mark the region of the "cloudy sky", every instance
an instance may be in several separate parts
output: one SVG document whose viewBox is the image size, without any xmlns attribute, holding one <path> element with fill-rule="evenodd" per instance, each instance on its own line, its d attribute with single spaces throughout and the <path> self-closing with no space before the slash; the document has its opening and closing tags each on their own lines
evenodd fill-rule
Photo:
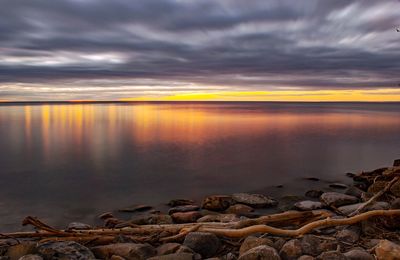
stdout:
<svg viewBox="0 0 400 260">
<path fill-rule="evenodd" d="M 350 1 L 346 1 L 244 0 L 112 0 L 0 0 L 0 100 L 70 100 L 171 99 L 272 100 L 400 100 L 400 34 L 395 29 L 400 26 L 400 1 Z"/>
</svg>

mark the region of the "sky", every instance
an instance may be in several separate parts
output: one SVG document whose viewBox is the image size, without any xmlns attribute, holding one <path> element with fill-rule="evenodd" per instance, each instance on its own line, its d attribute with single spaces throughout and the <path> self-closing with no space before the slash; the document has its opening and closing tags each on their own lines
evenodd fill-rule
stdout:
<svg viewBox="0 0 400 260">
<path fill-rule="evenodd" d="M 0 101 L 97 100 L 243 100 L 258 101 L 262 100 L 281 101 L 400 101 L 400 33 L 395 31 L 400 25 L 400 1 L 340 0 L 331 1 L 321 0 L 296 1 L 292 0 L 144 0 L 28 0 L 0 0 Z"/>
</svg>

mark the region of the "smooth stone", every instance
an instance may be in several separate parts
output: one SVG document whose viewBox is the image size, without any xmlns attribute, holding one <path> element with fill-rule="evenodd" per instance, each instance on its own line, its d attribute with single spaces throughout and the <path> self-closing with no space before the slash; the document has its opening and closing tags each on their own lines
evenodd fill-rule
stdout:
<svg viewBox="0 0 400 260">
<path fill-rule="evenodd" d="M 171 207 L 181 206 L 188 205 L 192 205 L 196 202 L 195 201 L 186 199 L 172 199 L 174 200 L 170 200 L 167 205 Z"/>
<path fill-rule="evenodd" d="M 77 222 L 71 222 L 69 225 L 68 223 L 67 230 L 85 230 L 92 229 L 92 226 L 88 224 Z"/>
<path fill-rule="evenodd" d="M 347 260 L 346 256 L 340 252 L 334 251 L 326 251 L 328 252 L 324 252 L 317 257 L 318 260 Z"/>
<path fill-rule="evenodd" d="M 95 257 L 91 251 L 86 247 L 73 241 L 65 241 L 63 242 L 46 242 L 38 245 L 37 250 L 41 256 L 45 259 L 63 260 L 64 259 L 76 260 L 85 259 L 95 259 Z"/>
<path fill-rule="evenodd" d="M 112 255 L 110 259 L 111 260 L 126 260 L 126 259 L 120 256 L 116 255 Z"/>
<path fill-rule="evenodd" d="M 362 249 L 353 249 L 343 254 L 347 257 L 348 260 L 374 260 L 374 257 L 366 251 Z"/>
<path fill-rule="evenodd" d="M 200 209 L 199 206 L 195 205 L 183 205 L 185 206 L 180 206 L 174 207 L 170 209 L 169 209 L 168 213 L 169 215 L 173 214 L 177 212 L 183 212 L 196 211 Z"/>
<path fill-rule="evenodd" d="M 317 190 L 313 189 L 315 190 L 308 190 L 305 194 L 306 197 L 315 198 L 320 198 L 320 197 L 324 192 L 321 190 Z"/>
<path fill-rule="evenodd" d="M 192 232 L 188 234 L 187 234 L 184 240 L 183 244 L 202 256 L 203 257 L 211 257 L 215 255 L 220 247 L 220 241 L 215 234 L 211 233 L 201 232 Z"/>
<path fill-rule="evenodd" d="M 100 218 L 98 219 L 105 220 L 109 218 L 114 218 L 114 216 L 112 212 L 106 212 L 101 214 L 97 217 Z"/>
<path fill-rule="evenodd" d="M 396 159 L 395 161 L 394 159 L 393 166 L 395 167 L 399 167 L 400 165 L 400 159 Z"/>
<path fill-rule="evenodd" d="M 306 201 L 301 201 L 294 204 L 294 208 L 300 210 L 304 211 L 320 209 L 324 207 L 324 205 L 320 202 L 312 201 L 308 200 Z"/>
<path fill-rule="evenodd" d="M 157 253 L 155 248 L 148 244 L 124 243 L 115 243 L 117 244 L 112 244 L 100 246 L 93 247 L 92 250 L 96 257 L 103 259 L 109 259 L 113 255 L 121 256 L 127 259 L 127 260 L 146 259 L 153 256 Z"/>
<path fill-rule="evenodd" d="M 366 203 L 364 202 L 365 203 L 360 203 L 343 206 L 342 206 L 337 209 L 345 215 L 349 215 L 360 207 Z M 374 210 L 379 210 L 388 209 L 390 208 L 390 204 L 386 202 L 376 202 L 371 205 L 367 206 L 366 209 L 367 211 Z"/>
<path fill-rule="evenodd" d="M 19 244 L 8 246 L 7 251 L 5 255 L 11 258 L 12 259 L 18 259 L 23 256 L 26 255 L 36 253 L 36 243 L 34 242 L 30 242 L 26 241 L 28 242 L 22 242 Z"/>
<path fill-rule="evenodd" d="M 135 216 L 129 221 L 133 224 L 141 225 L 152 224 L 173 224 L 173 221 L 171 216 L 166 214 L 148 214 L 150 215 Z"/>
<path fill-rule="evenodd" d="M 174 254 L 170 254 L 159 256 L 155 256 L 147 259 L 150 260 L 191 260 L 195 259 L 193 254 L 189 253 L 175 253 Z"/>
<path fill-rule="evenodd" d="M 195 252 L 190 248 L 186 246 L 182 245 L 180 247 L 175 253 L 190 253 L 194 255 L 195 254 L 197 253 Z"/>
<path fill-rule="evenodd" d="M 159 246 L 156 250 L 158 255 L 165 255 L 175 253 L 181 246 L 181 244 L 177 243 L 167 243 Z"/>
<path fill-rule="evenodd" d="M 197 211 L 192 211 L 188 212 L 177 212 L 172 214 L 171 216 L 174 222 L 177 223 L 191 223 L 195 222 L 201 217 L 202 217 L 201 213 Z"/>
<path fill-rule="evenodd" d="M 347 188 L 345 192 L 346 195 L 355 196 L 353 197 L 361 198 L 361 197 L 363 193 L 364 192 L 360 189 L 354 186 L 351 186 Z"/>
<path fill-rule="evenodd" d="M 211 215 L 206 215 L 198 219 L 197 222 L 201 223 L 208 222 L 223 222 L 221 223 L 235 222 L 240 221 L 240 218 L 235 214 L 215 214 Z"/>
<path fill-rule="evenodd" d="M 255 210 L 251 207 L 243 204 L 237 204 L 230 206 L 225 212 L 225 213 L 232 214 L 237 214 L 237 215 L 249 213 L 253 212 Z"/>
<path fill-rule="evenodd" d="M 304 256 L 301 256 L 297 259 L 300 260 L 314 260 L 315 258 L 311 256 L 307 255 L 302 255 Z"/>
<path fill-rule="evenodd" d="M 275 206 L 279 203 L 274 199 L 261 194 L 238 193 L 237 193 L 232 195 L 233 200 L 239 203 L 248 205 L 256 208 L 271 207 Z"/>
<path fill-rule="evenodd" d="M 27 254 L 29 255 L 25 255 L 19 258 L 18 260 L 43 260 L 43 259 L 40 255 L 32 254 Z"/>
<path fill-rule="evenodd" d="M 353 204 L 358 202 L 358 198 L 356 197 L 340 193 L 334 192 L 326 192 L 321 195 L 320 200 L 324 203 L 330 206 L 334 206 L 337 207 L 349 204 Z"/>
<path fill-rule="evenodd" d="M 298 239 L 294 239 L 290 240 L 283 245 L 279 253 L 279 254 L 283 260 L 295 260 L 299 258 L 302 254 L 302 250 L 301 243 Z"/>
<path fill-rule="evenodd" d="M 381 240 L 375 248 L 375 253 L 378 260 L 396 260 L 400 259 L 400 247 L 399 245 L 388 240 Z"/>
<path fill-rule="evenodd" d="M 352 244 L 356 243 L 359 239 L 360 236 L 359 231 L 354 228 L 347 228 L 342 230 L 341 229 L 338 233 L 337 231 L 336 238 L 337 238 L 339 242 L 343 242 L 348 244 Z"/>
<path fill-rule="evenodd" d="M 242 243 L 239 250 L 239 255 L 241 255 L 253 248 L 258 246 L 265 245 L 274 247 L 274 242 L 268 238 L 260 238 L 253 236 L 249 236 L 245 238 L 245 239 Z"/>
<path fill-rule="evenodd" d="M 205 209 L 218 211 L 222 211 L 226 209 L 230 206 L 234 204 L 234 202 L 231 196 L 223 195 L 213 195 L 205 198 L 202 203 L 202 208 Z"/>
<path fill-rule="evenodd" d="M 329 187 L 337 189 L 347 189 L 348 187 L 347 185 L 340 183 L 332 183 L 328 185 L 330 186 Z"/>
<path fill-rule="evenodd" d="M 306 177 L 303 179 L 307 180 L 312 181 L 318 181 L 321 179 L 314 177 Z"/>
<path fill-rule="evenodd" d="M 324 240 L 313 235 L 304 235 L 302 239 L 301 240 L 301 245 L 303 254 L 314 256 L 318 256 L 319 255 L 323 252 L 325 251 L 336 250 L 337 246 L 338 245 L 336 241 L 328 240 Z"/>
<path fill-rule="evenodd" d="M 154 207 L 147 205 L 137 205 L 133 206 L 120 209 L 117 211 L 124 212 L 132 212 L 147 211 L 152 209 Z"/>
<path fill-rule="evenodd" d="M 238 260 L 279 260 L 281 259 L 277 251 L 272 247 L 266 245 L 262 245 L 253 248 L 249 250 L 242 255 L 240 256 Z"/>
</svg>

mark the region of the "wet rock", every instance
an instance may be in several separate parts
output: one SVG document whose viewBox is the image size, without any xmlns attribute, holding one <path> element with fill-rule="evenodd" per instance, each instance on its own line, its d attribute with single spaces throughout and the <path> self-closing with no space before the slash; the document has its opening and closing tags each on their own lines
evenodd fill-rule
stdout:
<svg viewBox="0 0 400 260">
<path fill-rule="evenodd" d="M 323 252 L 325 251 L 336 250 L 337 246 L 337 242 L 335 241 L 329 240 L 325 240 L 321 239 L 316 236 L 312 235 L 304 235 L 302 239 L 301 240 L 301 245 L 303 254 L 314 256 L 318 256 L 319 255 Z"/>
<path fill-rule="evenodd" d="M 356 174 L 349 172 L 348 171 L 345 175 L 348 177 L 353 178 L 355 175 L 356 177 Z"/>
<path fill-rule="evenodd" d="M 280 251 L 280 250 L 286 242 L 286 240 L 280 237 L 279 237 L 274 241 L 273 245 L 270 246 L 274 247 L 276 250 Z"/>
<path fill-rule="evenodd" d="M 194 255 L 195 254 L 197 253 L 195 252 L 190 248 L 186 246 L 182 245 L 180 247 L 175 253 L 190 253 Z"/>
<path fill-rule="evenodd" d="M 135 216 L 129 221 L 133 224 L 141 225 L 152 224 L 172 224 L 173 222 L 172 218 L 170 215 L 164 214 L 148 214 L 150 215 L 145 215 Z"/>
<path fill-rule="evenodd" d="M 320 198 L 322 202 L 330 206 L 334 206 L 336 207 L 351 204 L 357 203 L 358 202 L 358 198 L 356 197 L 340 193 L 334 192 L 327 192 L 323 194 L 322 194 Z"/>
<path fill-rule="evenodd" d="M 304 256 L 301 256 L 297 259 L 300 260 L 314 260 L 315 258 L 311 256 L 307 255 L 302 255 Z"/>
<path fill-rule="evenodd" d="M 177 212 L 172 214 L 171 216 L 174 222 L 177 223 L 191 223 L 195 222 L 201 217 L 202 217 L 201 213 L 197 211 L 192 211 L 188 212 Z"/>
<path fill-rule="evenodd" d="M 307 200 L 308 201 L 301 201 L 294 204 L 294 208 L 296 209 L 305 211 L 310 210 L 314 210 L 323 208 L 325 206 L 320 202 L 319 202 Z"/>
<path fill-rule="evenodd" d="M 19 258 L 18 260 L 42 260 L 44 259 L 40 256 L 35 254 L 27 254 L 29 255 L 25 255 Z"/>
<path fill-rule="evenodd" d="M 82 245 L 72 241 L 66 241 L 64 242 L 46 242 L 38 245 L 37 250 L 44 259 L 49 260 L 57 260 L 57 259 L 61 260 L 68 259 L 72 260 L 91 259 L 95 259 L 95 257 L 89 249 Z"/>
<path fill-rule="evenodd" d="M 286 196 L 282 196 L 279 200 L 278 210 L 283 211 L 293 210 L 293 205 L 298 202 L 304 200 L 304 198 L 300 196 L 294 195 L 284 195 Z"/>
<path fill-rule="evenodd" d="M 240 256 L 238 260 L 256 260 L 254 259 L 261 260 L 279 260 L 281 259 L 279 255 L 276 250 L 272 247 L 264 245 L 262 245 L 253 248 L 249 250 L 242 255 Z"/>
<path fill-rule="evenodd" d="M 378 244 L 375 249 L 375 253 L 378 260 L 396 260 L 400 259 L 400 247 L 399 245 L 388 240 L 381 240 Z"/>
<path fill-rule="evenodd" d="M 340 231 L 336 234 L 336 238 L 337 238 L 339 242 L 343 242 L 348 244 L 352 244 L 358 241 L 360 236 L 360 232 L 359 232 L 358 228 L 350 227 L 351 228 L 347 228 Z"/>
<path fill-rule="evenodd" d="M 355 196 L 353 197 L 361 198 L 361 197 L 363 193 L 364 192 L 360 189 L 354 186 L 351 186 L 347 188 L 345 192 L 346 195 Z"/>
<path fill-rule="evenodd" d="M 386 181 L 375 181 L 374 183 L 370 185 L 367 191 L 370 193 L 375 194 L 382 190 L 383 189 L 384 189 L 388 182 Z"/>
<path fill-rule="evenodd" d="M 344 184 L 340 183 L 331 183 L 333 184 L 329 184 L 329 187 L 337 189 L 344 189 L 348 188 L 348 186 Z"/>
<path fill-rule="evenodd" d="M 343 254 L 347 257 L 348 260 L 374 260 L 374 257 L 366 251 L 362 249 L 353 249 Z"/>
<path fill-rule="evenodd" d="M 394 196 L 399 197 L 400 197 L 400 181 L 395 182 L 392 186 L 391 185 L 390 191 Z"/>
<path fill-rule="evenodd" d="M 104 213 L 99 215 L 98 218 L 102 220 L 105 220 L 109 218 L 114 218 L 114 214 L 113 216 L 112 212 L 106 212 Z"/>
<path fill-rule="evenodd" d="M 337 209 L 345 215 L 349 215 L 360 207 L 366 203 L 364 202 L 365 203 L 360 203 L 343 206 L 342 206 Z M 385 202 L 376 202 L 371 205 L 367 207 L 366 208 L 367 211 L 372 210 L 376 210 L 389 209 L 390 207 L 389 203 Z"/>
<path fill-rule="evenodd" d="M 104 224 L 104 226 L 111 228 L 113 228 L 117 225 L 125 222 L 117 218 L 112 217 L 114 218 L 109 218 L 105 219 Z"/>
<path fill-rule="evenodd" d="M 124 212 L 139 212 L 151 210 L 154 207 L 147 205 L 136 205 L 134 206 L 128 207 L 120 209 L 117 211 Z"/>
<path fill-rule="evenodd" d="M 228 213 L 240 215 L 243 214 L 252 212 L 255 210 L 251 207 L 243 204 L 236 204 L 231 206 L 224 212 Z"/>
<path fill-rule="evenodd" d="M 206 215 L 198 219 L 197 222 L 201 223 L 206 222 L 223 222 L 221 223 L 234 222 L 238 221 L 241 219 L 235 214 L 215 214 L 211 215 Z"/>
<path fill-rule="evenodd" d="M 83 230 L 92 229 L 92 226 L 88 224 L 77 222 L 73 222 L 69 224 L 68 225 L 66 229 L 69 230 Z"/>
<path fill-rule="evenodd" d="M 126 258 L 127 260 L 131 260 L 146 259 L 155 255 L 156 255 L 156 251 L 151 245 L 147 244 L 125 243 L 115 243 L 117 244 L 112 244 L 101 246 L 97 246 L 92 248 L 93 253 L 100 259 L 109 259 L 113 255 L 115 255 Z"/>
<path fill-rule="evenodd" d="M 324 192 L 321 190 L 310 190 L 306 192 L 305 195 L 306 196 L 312 198 L 320 198 L 320 197 Z"/>
<path fill-rule="evenodd" d="M 230 206 L 234 204 L 234 202 L 231 196 L 221 195 L 214 195 L 207 197 L 203 200 L 202 204 L 202 208 L 210 210 L 221 211 L 222 211 L 226 209 Z"/>
<path fill-rule="evenodd" d="M 188 205 L 193 205 L 195 202 L 193 200 L 183 199 L 172 199 L 174 200 L 170 200 L 167 205 L 169 205 L 171 207 L 181 206 Z"/>
<path fill-rule="evenodd" d="M 238 203 L 245 204 L 255 208 L 272 207 L 277 205 L 279 203 L 274 199 L 261 194 L 238 193 L 232 195 L 233 200 L 237 202 Z"/>
<path fill-rule="evenodd" d="M 181 244 L 177 243 L 165 243 L 167 244 L 160 245 L 157 249 L 157 254 L 160 255 L 165 255 L 175 253 L 181 246 Z"/>
<path fill-rule="evenodd" d="M 302 255 L 302 251 L 301 242 L 297 239 L 293 239 L 291 240 L 290 240 L 283 245 L 279 253 L 282 259 L 285 260 L 295 260 Z"/>
<path fill-rule="evenodd" d="M 336 251 L 326 251 L 328 252 L 324 252 L 317 257 L 318 260 L 347 260 L 346 256 L 340 252 Z"/>
<path fill-rule="evenodd" d="M 232 253 L 229 253 L 219 258 L 219 260 L 237 260 L 237 256 L 236 255 Z"/>
<path fill-rule="evenodd" d="M 318 181 L 321 179 L 314 177 L 306 177 L 303 179 L 307 180 L 312 181 Z"/>
<path fill-rule="evenodd" d="M 250 236 L 246 237 L 241 246 L 239 250 L 239 255 L 241 255 L 248 251 L 249 250 L 255 247 L 263 245 L 272 246 L 272 247 L 274 246 L 274 242 L 271 240 L 267 238 L 260 238 L 253 236 Z"/>
<path fill-rule="evenodd" d="M 393 200 L 390 204 L 390 208 L 393 209 L 400 209 L 400 198 L 397 198 Z"/>
<path fill-rule="evenodd" d="M 112 255 L 114 256 L 111 256 L 110 260 L 124 260 L 126 259 L 122 257 L 117 255 Z"/>
<path fill-rule="evenodd" d="M 177 212 L 184 212 L 195 211 L 199 210 L 199 206 L 195 205 L 183 205 L 185 206 L 180 206 L 174 207 L 170 209 L 169 208 L 168 214 L 171 215 Z"/>
<path fill-rule="evenodd" d="M 176 253 L 172 254 L 165 255 L 159 256 L 155 256 L 147 259 L 150 260 L 191 260 L 195 259 L 195 256 L 193 254 L 189 253 Z"/>
<path fill-rule="evenodd" d="M 35 253 L 36 251 L 36 243 L 34 242 L 22 242 L 19 244 L 17 244 L 9 246 L 5 255 L 9 257 L 13 260 L 14 259 L 18 259 L 23 256 L 29 254 Z"/>
<path fill-rule="evenodd" d="M 192 232 L 187 235 L 186 236 L 183 245 L 187 246 L 188 247 L 197 253 L 201 254 L 204 258 L 210 257 L 215 255 L 218 250 L 220 246 L 220 242 L 218 238 L 217 238 L 215 234 L 203 232 Z"/>
<path fill-rule="evenodd" d="M 395 159 L 397 160 L 394 160 L 393 166 L 395 167 L 399 167 L 400 165 L 400 159 Z"/>
</svg>

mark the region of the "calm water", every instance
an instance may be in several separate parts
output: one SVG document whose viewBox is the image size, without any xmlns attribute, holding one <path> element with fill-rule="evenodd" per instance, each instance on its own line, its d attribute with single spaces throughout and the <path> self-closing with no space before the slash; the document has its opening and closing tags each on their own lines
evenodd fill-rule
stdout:
<svg viewBox="0 0 400 260">
<path fill-rule="evenodd" d="M 105 104 L 0 105 L 0 229 L 5 230 L 16 229 L 25 215 L 35 215 L 55 225 L 61 225 L 73 220 L 92 222 L 99 213 L 138 203 L 159 204 L 166 202 L 171 198 L 199 198 L 205 194 L 228 193 L 243 191 L 261 191 L 272 195 L 301 192 L 312 184 L 301 179 L 305 176 L 315 176 L 327 181 L 346 181 L 345 172 L 369 169 L 390 165 L 394 159 L 400 158 L 400 104 L 339 104 L 261 103 L 151 103 L 124 104 Z M 280 190 L 273 185 L 283 184 L 285 188 Z"/>
</svg>

